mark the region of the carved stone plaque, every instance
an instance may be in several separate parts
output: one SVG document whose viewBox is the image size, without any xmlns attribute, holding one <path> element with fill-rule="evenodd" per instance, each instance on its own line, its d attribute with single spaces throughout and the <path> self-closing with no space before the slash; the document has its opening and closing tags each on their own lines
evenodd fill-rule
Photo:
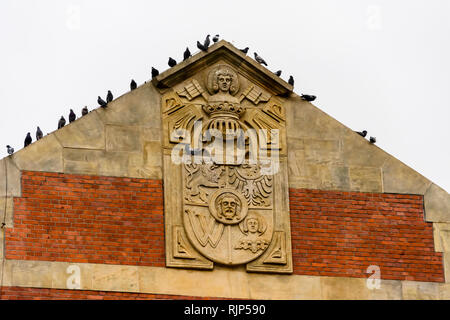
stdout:
<svg viewBox="0 0 450 320">
<path fill-rule="evenodd" d="M 248 271 L 261 272 L 292 273 L 292 265 L 288 194 L 287 165 L 285 139 L 285 113 L 282 105 L 283 98 L 273 95 L 268 88 L 262 88 L 250 78 L 239 74 L 232 65 L 217 63 L 169 89 L 163 97 L 164 161 L 164 177 L 166 244 L 166 266 L 173 267 L 211 269 L 215 263 L 232 266 L 246 265 Z"/>
</svg>

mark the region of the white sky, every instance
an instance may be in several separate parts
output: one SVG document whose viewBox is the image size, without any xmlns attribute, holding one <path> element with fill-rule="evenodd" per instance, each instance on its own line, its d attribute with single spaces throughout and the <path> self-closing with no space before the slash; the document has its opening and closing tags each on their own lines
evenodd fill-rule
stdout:
<svg viewBox="0 0 450 320">
<path fill-rule="evenodd" d="M 54 131 L 62 114 L 67 120 L 70 107 L 79 115 L 83 106 L 97 107 L 96 98 L 111 89 L 116 97 L 128 91 L 131 77 L 140 84 L 149 79 L 152 65 L 162 71 L 166 69 L 169 55 L 180 61 L 186 46 L 197 52 L 196 40 L 203 40 L 206 34 L 217 34 L 241 48 L 249 46 L 251 57 L 255 50 L 267 61 L 271 70 L 282 69 L 284 78 L 294 74 L 297 93 L 315 94 L 319 97 L 314 104 L 353 130 L 366 130 L 378 140 L 377 145 L 448 191 L 450 185 L 450 0 L 400 0 L 394 1 L 368 0 L 218 1 L 63 0 L 0 0 L 0 103 L 0 157 L 7 156 L 5 145 L 9 144 L 19 150 L 28 131 L 34 138 L 37 124 L 46 133 Z"/>
</svg>

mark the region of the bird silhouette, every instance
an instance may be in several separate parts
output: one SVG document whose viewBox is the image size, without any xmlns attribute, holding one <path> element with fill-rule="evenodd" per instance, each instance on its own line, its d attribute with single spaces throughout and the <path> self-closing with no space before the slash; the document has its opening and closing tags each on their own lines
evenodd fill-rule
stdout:
<svg viewBox="0 0 450 320">
<path fill-rule="evenodd" d="M 282 73 L 282 70 L 279 70 L 273 74 L 278 75 L 276 76 L 280 77 Z"/>
<path fill-rule="evenodd" d="M 174 58 L 169 57 L 168 64 L 170 67 L 174 67 L 177 63 L 176 60 L 172 59 Z"/>
<path fill-rule="evenodd" d="M 219 34 L 217 34 L 212 38 L 214 39 L 212 39 L 214 43 L 218 42 L 219 40 L 219 36 L 220 38 Z"/>
<path fill-rule="evenodd" d="M 66 122 L 65 118 L 62 116 L 59 121 L 58 124 L 58 129 L 59 129 L 65 126 Z"/>
<path fill-rule="evenodd" d="M 75 121 L 76 119 L 76 115 L 72 109 L 70 109 L 69 119 L 69 123 L 71 123 Z"/>
<path fill-rule="evenodd" d="M 108 100 L 106 100 L 107 102 L 108 103 L 112 101 L 113 101 L 113 95 L 109 89 L 107 95 L 106 99 Z"/>
<path fill-rule="evenodd" d="M 254 52 L 254 56 L 256 61 L 261 64 L 267 66 L 267 64 L 263 58 L 259 56 L 256 52 Z"/>
<path fill-rule="evenodd" d="M 371 144 L 375 144 L 376 142 L 376 137 L 372 137 L 372 135 L 369 140 Z"/>
<path fill-rule="evenodd" d="M 203 44 L 203 46 L 207 49 L 209 48 L 211 40 L 210 42 L 210 35 L 208 34 Z"/>
<path fill-rule="evenodd" d="M 292 86 L 294 86 L 294 79 L 292 75 L 291 75 L 288 81 L 288 83 Z"/>
<path fill-rule="evenodd" d="M 26 147 L 32 143 L 32 138 L 30 133 L 28 132 L 24 142 L 24 147 Z"/>
<path fill-rule="evenodd" d="M 206 52 L 208 49 L 207 47 L 206 47 L 198 41 L 197 42 L 197 48 L 201 50 L 202 51 Z"/>
<path fill-rule="evenodd" d="M 43 132 L 41 130 L 39 126 L 37 127 L 36 136 L 36 141 L 40 140 L 43 136 Z"/>
<path fill-rule="evenodd" d="M 10 156 L 11 155 L 14 153 L 14 148 L 10 147 L 12 146 L 7 145 L 6 148 L 7 148 L 7 152 Z"/>
<path fill-rule="evenodd" d="M 363 137 L 366 137 L 367 133 L 367 132 L 368 131 L 364 130 L 361 132 L 355 131 L 355 132 Z"/>
<path fill-rule="evenodd" d="M 103 108 L 106 108 L 107 106 L 107 102 L 103 100 L 99 95 L 97 101 L 99 105 Z"/>
<path fill-rule="evenodd" d="M 132 79 L 130 85 L 130 89 L 131 91 L 137 88 L 137 83 L 133 80 L 135 79 Z"/>
<path fill-rule="evenodd" d="M 87 106 L 85 106 L 82 110 L 82 116 L 83 116 L 87 115 L 89 111 L 88 110 Z"/>
<path fill-rule="evenodd" d="M 183 55 L 184 59 L 182 60 L 184 61 L 191 57 L 192 56 L 190 51 L 188 47 L 187 47 Z"/>
<path fill-rule="evenodd" d="M 302 94 L 301 97 L 303 100 L 310 102 L 314 101 L 316 98 L 316 96 L 314 95 L 310 95 Z"/>
<path fill-rule="evenodd" d="M 238 49 L 245 54 L 247 54 L 249 50 L 249 47 L 247 47 L 243 49 Z"/>
<path fill-rule="evenodd" d="M 152 78 L 152 79 L 158 76 L 159 74 L 159 72 L 156 68 L 152 67 L 152 72 L 151 70 Z"/>
</svg>

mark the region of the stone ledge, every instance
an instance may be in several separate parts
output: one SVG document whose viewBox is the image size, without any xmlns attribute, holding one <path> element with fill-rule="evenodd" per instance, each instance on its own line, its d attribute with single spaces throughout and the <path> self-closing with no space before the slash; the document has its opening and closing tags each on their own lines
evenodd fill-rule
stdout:
<svg viewBox="0 0 450 320">
<path fill-rule="evenodd" d="M 247 273 L 243 267 L 234 268 L 230 270 L 222 267 L 217 267 L 212 271 L 181 270 L 169 268 L 78 263 L 16 260 L 6 260 L 4 272 L 4 286 L 11 286 L 62 289 L 72 289 L 67 287 L 69 277 L 73 276 L 73 271 L 67 268 L 75 265 L 79 267 L 81 283 L 79 289 L 84 290 L 132 292 L 137 293 L 170 294 L 190 296 L 251 299 L 287 299 L 291 300 L 300 299 L 356 299 L 361 300 L 384 299 L 448 299 L 450 295 L 450 284 L 440 283 L 389 280 L 381 280 L 381 288 L 371 290 L 367 288 L 365 278 L 326 277 L 295 275 L 278 275 Z M 207 286 L 199 286 L 199 283 L 207 283 Z"/>
</svg>

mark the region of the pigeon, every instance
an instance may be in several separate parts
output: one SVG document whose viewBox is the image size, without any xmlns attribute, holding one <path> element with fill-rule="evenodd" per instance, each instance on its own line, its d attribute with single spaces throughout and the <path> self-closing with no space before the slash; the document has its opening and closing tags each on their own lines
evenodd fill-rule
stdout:
<svg viewBox="0 0 450 320">
<path fill-rule="evenodd" d="M 208 34 L 203 44 L 203 45 L 206 49 L 207 50 L 209 48 L 210 44 L 210 35 Z"/>
<path fill-rule="evenodd" d="M 72 111 L 74 110 L 70 109 L 69 119 L 69 123 L 71 123 L 75 121 L 76 119 L 76 114 Z"/>
<path fill-rule="evenodd" d="M 83 116 L 87 115 L 89 111 L 88 110 L 87 106 L 85 106 L 82 110 L 82 116 Z"/>
<path fill-rule="evenodd" d="M 190 51 L 188 47 L 187 47 L 184 53 L 184 57 L 183 61 L 184 61 L 191 57 L 192 56 Z"/>
<path fill-rule="evenodd" d="M 170 67 L 174 67 L 177 63 L 176 60 L 172 59 L 174 58 L 169 57 L 168 64 Z"/>
<path fill-rule="evenodd" d="M 366 137 L 367 133 L 367 132 L 368 131 L 364 130 L 361 132 L 355 131 L 355 132 L 363 137 Z"/>
<path fill-rule="evenodd" d="M 39 126 L 37 127 L 36 136 L 36 141 L 40 140 L 43 136 L 43 132 L 41 130 Z"/>
<path fill-rule="evenodd" d="M 65 126 L 66 122 L 65 118 L 62 116 L 59 121 L 58 124 L 58 129 L 59 129 Z"/>
<path fill-rule="evenodd" d="M 292 86 L 294 86 L 294 80 L 293 76 L 290 76 L 289 81 L 288 79 L 288 83 Z"/>
<path fill-rule="evenodd" d="M 208 48 L 206 47 L 198 41 L 197 40 L 197 45 L 198 49 L 202 50 L 200 51 L 204 51 L 206 52 Z"/>
<path fill-rule="evenodd" d="M 26 147 L 32 143 L 32 138 L 29 132 L 28 132 L 24 142 L 24 147 Z"/>
<path fill-rule="evenodd" d="M 137 88 L 137 84 L 132 78 L 130 85 L 130 89 L 131 91 Z"/>
<path fill-rule="evenodd" d="M 98 96 L 98 100 L 97 101 L 99 105 L 103 108 L 106 108 L 107 106 L 107 102 L 103 100 L 100 96 Z"/>
<path fill-rule="evenodd" d="M 158 77 L 157 76 L 159 75 L 159 71 L 153 67 L 152 68 L 152 72 L 151 70 L 152 78 Z"/>
<path fill-rule="evenodd" d="M 238 49 L 245 54 L 247 54 L 249 49 L 249 47 L 247 47 L 243 49 Z"/>
<path fill-rule="evenodd" d="M 310 102 L 314 101 L 316 98 L 316 96 L 314 95 L 308 95 L 302 94 L 301 97 L 303 100 Z"/>
<path fill-rule="evenodd" d="M 280 77 L 282 73 L 282 70 L 279 70 L 273 74 L 278 75 L 276 76 Z"/>
<path fill-rule="evenodd" d="M 369 142 L 373 144 L 376 143 L 376 138 L 371 136 L 369 141 L 371 141 Z"/>
<path fill-rule="evenodd" d="M 214 43 L 218 42 L 219 40 L 219 34 L 217 34 L 212 38 L 214 39 L 212 39 Z"/>
<path fill-rule="evenodd" d="M 7 152 L 10 156 L 11 155 L 14 153 L 14 148 L 10 147 L 12 146 L 7 145 L 6 148 L 7 148 Z"/>
<path fill-rule="evenodd" d="M 255 52 L 254 51 L 254 56 L 256 61 L 261 64 L 267 66 L 267 64 L 262 57 L 261 57 Z"/>
<path fill-rule="evenodd" d="M 113 95 L 109 89 L 108 91 L 106 100 L 108 104 L 110 102 L 113 101 Z"/>
</svg>

